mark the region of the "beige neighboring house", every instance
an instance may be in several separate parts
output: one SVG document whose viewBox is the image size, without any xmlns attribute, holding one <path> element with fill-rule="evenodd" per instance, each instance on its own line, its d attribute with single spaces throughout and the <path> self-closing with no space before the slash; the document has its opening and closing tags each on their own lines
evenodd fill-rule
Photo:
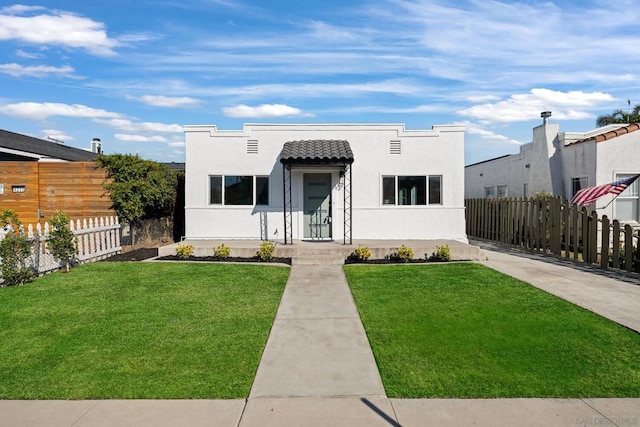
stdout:
<svg viewBox="0 0 640 427">
<path fill-rule="evenodd" d="M 521 146 L 519 153 L 500 157 L 465 166 L 465 198 L 530 197 L 539 192 L 549 192 L 569 200 L 579 189 L 610 183 L 640 173 L 640 123 L 607 125 L 587 132 L 560 132 L 558 123 L 549 123 L 550 112 L 543 112 L 543 124 L 533 129 L 533 141 Z M 615 218 L 632 225 L 640 225 L 640 199 L 638 189 L 639 184 L 637 180 L 611 203 L 613 196 L 607 194 L 589 207 L 597 210 L 599 215 L 605 214 L 610 218 Z"/>
</svg>

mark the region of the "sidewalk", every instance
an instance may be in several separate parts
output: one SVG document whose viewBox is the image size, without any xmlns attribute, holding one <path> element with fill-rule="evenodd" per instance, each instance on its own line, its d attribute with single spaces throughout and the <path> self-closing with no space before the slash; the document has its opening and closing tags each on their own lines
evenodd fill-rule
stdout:
<svg viewBox="0 0 640 427">
<path fill-rule="evenodd" d="M 0 401 L 0 427 L 11 426 L 93 427 L 98 426 L 226 426 L 242 427 L 265 426 L 452 426 L 470 425 L 483 426 L 640 426 L 640 399 L 386 399 L 371 351 L 340 266 L 294 266 L 291 272 L 249 399 L 245 400 L 178 400 L 46 401 Z M 640 327 L 640 288 L 636 280 L 614 278 L 598 272 L 577 267 L 573 264 L 483 244 L 488 259 L 483 264 L 525 281 L 638 331 Z"/>
</svg>

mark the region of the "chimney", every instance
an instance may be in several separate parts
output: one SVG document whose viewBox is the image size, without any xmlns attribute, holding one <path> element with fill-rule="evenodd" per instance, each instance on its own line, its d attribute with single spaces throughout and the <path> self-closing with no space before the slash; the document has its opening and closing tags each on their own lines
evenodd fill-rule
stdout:
<svg viewBox="0 0 640 427">
<path fill-rule="evenodd" d="M 551 111 L 543 111 L 541 114 L 542 119 L 543 117 L 543 125 L 546 125 L 548 121 L 548 118 L 551 117 L 552 113 Z"/>
<path fill-rule="evenodd" d="M 91 152 L 99 154 L 102 154 L 102 147 L 101 140 L 98 138 L 93 138 L 91 144 Z"/>
</svg>

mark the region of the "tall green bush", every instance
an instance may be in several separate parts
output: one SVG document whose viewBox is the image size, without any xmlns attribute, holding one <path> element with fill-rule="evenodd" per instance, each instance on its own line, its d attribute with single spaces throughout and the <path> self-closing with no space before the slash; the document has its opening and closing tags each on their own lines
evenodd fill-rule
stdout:
<svg viewBox="0 0 640 427">
<path fill-rule="evenodd" d="M 6 232 L 5 236 L 0 242 L 0 275 L 3 280 L 2 286 L 8 286 L 21 285 L 30 281 L 33 277 L 33 273 L 27 264 L 31 251 L 29 240 L 25 234 L 23 225 L 15 211 L 6 208 L 0 215 L 0 225 Z"/>
<path fill-rule="evenodd" d="M 49 233 L 48 240 L 48 245 L 53 254 L 54 257 L 63 264 L 67 273 L 70 269 L 71 264 L 74 260 L 78 252 L 74 242 L 74 236 L 69 227 L 69 219 L 64 212 L 60 211 L 49 220 L 49 223 L 52 227 Z"/>
</svg>

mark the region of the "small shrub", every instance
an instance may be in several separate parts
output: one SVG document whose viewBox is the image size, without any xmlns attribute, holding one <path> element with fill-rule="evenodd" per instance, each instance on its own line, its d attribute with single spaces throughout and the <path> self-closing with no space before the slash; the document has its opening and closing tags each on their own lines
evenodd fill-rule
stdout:
<svg viewBox="0 0 640 427">
<path fill-rule="evenodd" d="M 451 259 L 450 249 L 448 245 L 445 245 L 441 246 L 436 246 L 436 251 L 427 259 L 430 261 L 448 262 L 452 260 Z"/>
<path fill-rule="evenodd" d="M 24 232 L 24 228 L 16 213 L 10 209 L 5 209 L 0 216 L 0 227 L 4 228 L 6 233 L 0 243 L 0 276 L 2 279 L 2 286 L 7 286 L 22 285 L 32 280 L 33 276 L 33 272 L 27 265 L 31 252 L 31 247 L 28 239 Z"/>
<path fill-rule="evenodd" d="M 349 259 L 355 260 L 358 261 L 367 261 L 371 256 L 371 251 L 368 247 L 364 246 L 366 247 L 358 247 L 350 254 Z"/>
<path fill-rule="evenodd" d="M 48 220 L 52 227 L 51 231 L 49 233 L 48 244 L 55 258 L 64 266 L 66 271 L 69 272 L 72 262 L 74 261 L 78 251 L 75 245 L 73 232 L 69 229 L 69 219 L 64 212 L 60 211 Z"/>
<path fill-rule="evenodd" d="M 177 248 L 176 249 L 176 254 L 178 258 L 184 259 L 188 258 L 193 255 L 194 251 L 194 246 L 192 245 L 188 245 L 178 244 Z"/>
<path fill-rule="evenodd" d="M 231 248 L 225 245 L 226 244 L 222 244 L 214 248 L 214 256 L 219 259 L 225 259 L 229 257 L 231 252 Z"/>
<path fill-rule="evenodd" d="M 413 249 L 404 245 L 401 245 L 399 249 L 392 255 L 392 259 L 398 260 L 404 262 L 408 262 L 414 259 L 415 254 L 414 253 Z"/>
<path fill-rule="evenodd" d="M 259 249 L 256 253 L 255 257 L 263 261 L 268 261 L 273 258 L 273 254 L 275 250 L 275 243 L 267 241 L 263 241 Z"/>
</svg>

